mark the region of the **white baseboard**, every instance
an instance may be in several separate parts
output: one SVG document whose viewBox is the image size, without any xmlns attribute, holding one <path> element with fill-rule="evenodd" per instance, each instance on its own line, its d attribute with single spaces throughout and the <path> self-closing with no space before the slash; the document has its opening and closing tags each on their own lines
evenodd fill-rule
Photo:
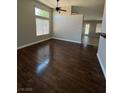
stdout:
<svg viewBox="0 0 124 93">
<path fill-rule="evenodd" d="M 52 38 L 47 38 L 49 39 L 45 39 L 31 43 L 23 45 L 19 47 L 17 47 L 17 50 L 22 48 L 30 46 L 44 41 L 51 39 Z"/>
<path fill-rule="evenodd" d="M 54 39 L 66 41 L 70 42 L 79 43 L 80 44 L 82 42 L 71 40 L 65 39 L 53 37 L 47 39 L 45 39 L 31 43 L 23 45 L 19 47 L 17 47 L 17 51 L 19 49 L 25 48 L 23 47 L 26 47 L 39 43 L 53 38 Z"/>
<path fill-rule="evenodd" d="M 105 69 L 102 64 L 102 62 L 97 52 L 97 57 L 99 61 L 101 67 L 105 78 L 106 78 L 106 73 Z"/>
<path fill-rule="evenodd" d="M 51 38 L 55 39 L 65 41 L 77 43 L 81 44 L 81 42 L 79 41 L 70 40 L 61 38 L 53 37 Z"/>
</svg>

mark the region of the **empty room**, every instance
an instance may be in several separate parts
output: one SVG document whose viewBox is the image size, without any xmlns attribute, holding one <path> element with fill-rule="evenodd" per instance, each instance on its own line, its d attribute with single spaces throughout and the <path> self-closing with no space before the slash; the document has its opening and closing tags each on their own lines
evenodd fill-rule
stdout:
<svg viewBox="0 0 124 93">
<path fill-rule="evenodd" d="M 17 93 L 106 93 L 106 13 L 105 0 L 17 0 Z"/>
</svg>

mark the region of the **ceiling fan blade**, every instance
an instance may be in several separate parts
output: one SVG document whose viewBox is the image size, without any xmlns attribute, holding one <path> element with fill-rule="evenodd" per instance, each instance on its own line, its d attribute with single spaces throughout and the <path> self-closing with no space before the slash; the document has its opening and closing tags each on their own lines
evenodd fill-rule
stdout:
<svg viewBox="0 0 124 93">
<path fill-rule="evenodd" d="M 66 12 L 67 10 L 60 9 L 60 11 L 62 11 Z"/>
</svg>

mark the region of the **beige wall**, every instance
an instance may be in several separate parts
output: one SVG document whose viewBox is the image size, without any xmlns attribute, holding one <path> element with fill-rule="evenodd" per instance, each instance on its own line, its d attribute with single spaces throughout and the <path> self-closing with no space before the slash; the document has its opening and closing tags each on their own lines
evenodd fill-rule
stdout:
<svg viewBox="0 0 124 93">
<path fill-rule="evenodd" d="M 20 47 L 24 45 L 39 41 L 45 39 L 46 39 L 52 36 L 52 9 L 40 3 L 33 0 L 17 0 L 17 21 L 18 19 L 17 24 L 17 47 Z M 43 9 L 49 11 L 50 15 L 50 34 L 42 36 L 36 36 L 36 29 L 35 16 L 35 12 L 34 8 L 35 6 Z"/>
<path fill-rule="evenodd" d="M 102 24 L 102 32 L 105 33 L 106 33 L 106 6 L 104 9 L 103 21 Z"/>
<path fill-rule="evenodd" d="M 72 12 L 72 13 L 81 14 L 85 15 L 84 16 L 84 20 L 102 20 L 103 15 L 104 5 L 103 8 L 97 8 L 96 6 L 96 9 L 92 8 L 85 7 L 77 6 L 72 6 L 72 10 L 71 8 Z"/>
</svg>

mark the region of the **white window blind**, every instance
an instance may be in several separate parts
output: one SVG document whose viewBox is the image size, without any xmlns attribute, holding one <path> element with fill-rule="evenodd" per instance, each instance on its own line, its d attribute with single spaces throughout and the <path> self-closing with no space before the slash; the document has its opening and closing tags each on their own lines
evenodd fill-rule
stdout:
<svg viewBox="0 0 124 93">
<path fill-rule="evenodd" d="M 40 18 L 36 18 L 36 34 L 37 36 L 42 35 L 49 34 L 49 20 L 42 19 Z"/>
</svg>

